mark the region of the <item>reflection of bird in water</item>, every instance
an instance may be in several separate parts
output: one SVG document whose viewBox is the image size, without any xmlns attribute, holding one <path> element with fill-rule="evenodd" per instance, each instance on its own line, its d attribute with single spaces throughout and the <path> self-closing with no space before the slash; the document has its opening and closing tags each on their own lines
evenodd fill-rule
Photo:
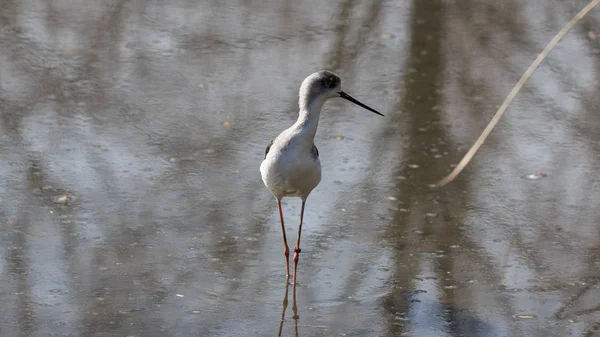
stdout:
<svg viewBox="0 0 600 337">
<path fill-rule="evenodd" d="M 281 337 L 284 322 L 285 318 L 285 314 L 288 304 L 289 282 L 286 282 L 285 294 L 282 305 L 282 312 L 280 324 L 279 329 L 278 336 Z M 296 286 L 293 287 L 293 292 L 292 307 L 294 323 L 295 337 L 298 337 L 298 321 L 299 317 L 297 308 L 296 299 Z"/>
<path fill-rule="evenodd" d="M 319 71 L 308 76 L 301 84 L 299 95 L 299 117 L 295 123 L 272 140 L 266 148 L 265 157 L 260 167 L 262 179 L 267 188 L 273 193 L 277 200 L 284 241 L 284 253 L 286 260 L 286 277 L 289 277 L 289 249 L 287 243 L 281 204 L 281 198 L 286 197 L 300 197 L 302 201 L 297 241 L 294 252 L 294 270 L 293 283 L 296 284 L 297 268 L 300 251 L 300 240 L 305 202 L 312 190 L 319 184 L 321 177 L 321 169 L 318 150 L 314 143 L 314 139 L 317 129 L 321 108 L 326 100 L 336 97 L 341 97 L 362 107 L 382 116 L 379 112 L 363 104 L 341 90 L 341 79 L 333 73 L 328 71 Z"/>
</svg>

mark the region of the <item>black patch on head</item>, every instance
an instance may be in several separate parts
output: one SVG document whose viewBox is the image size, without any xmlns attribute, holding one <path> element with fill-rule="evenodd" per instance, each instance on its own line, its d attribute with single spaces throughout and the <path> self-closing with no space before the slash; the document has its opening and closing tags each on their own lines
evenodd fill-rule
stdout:
<svg viewBox="0 0 600 337">
<path fill-rule="evenodd" d="M 340 82 L 339 78 L 333 74 L 325 73 L 322 78 L 321 81 L 322 86 L 327 89 L 332 89 L 338 86 Z"/>
</svg>

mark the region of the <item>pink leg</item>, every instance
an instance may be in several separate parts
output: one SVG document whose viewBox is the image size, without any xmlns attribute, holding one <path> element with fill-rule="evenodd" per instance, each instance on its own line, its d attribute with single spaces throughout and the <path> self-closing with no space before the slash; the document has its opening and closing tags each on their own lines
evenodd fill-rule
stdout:
<svg viewBox="0 0 600 337">
<path fill-rule="evenodd" d="M 284 253 L 286 260 L 286 278 L 289 278 L 289 248 L 287 242 L 285 229 L 284 225 L 284 221 L 281 204 L 281 202 L 279 199 L 277 200 L 280 217 L 281 226 L 282 230 L 284 245 Z"/>
<path fill-rule="evenodd" d="M 305 205 L 305 200 L 302 200 L 301 212 L 300 217 L 300 223 L 298 232 L 297 243 L 295 249 L 295 253 L 293 258 L 294 262 L 294 270 L 293 281 L 294 287 L 295 289 L 297 272 L 297 267 L 299 259 L 299 255 L 301 251 L 300 246 L 301 233 L 303 221 L 303 216 Z"/>
</svg>

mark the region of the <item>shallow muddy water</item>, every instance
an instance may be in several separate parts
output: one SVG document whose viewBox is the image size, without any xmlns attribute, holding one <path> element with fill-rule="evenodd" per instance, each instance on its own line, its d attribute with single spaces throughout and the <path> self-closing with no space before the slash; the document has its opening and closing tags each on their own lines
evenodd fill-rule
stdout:
<svg viewBox="0 0 600 337">
<path fill-rule="evenodd" d="M 559 44 L 526 85 L 468 168 L 457 180 L 441 189 L 429 187 L 451 171 L 485 126 L 510 90 L 544 46 L 586 2 L 582 1 L 318 1 L 79 1 L 3 0 L 0 9 L 0 336 L 277 336 L 329 336 L 600 336 L 600 181 L 599 86 L 600 62 L 600 9 L 591 12 Z M 316 138 L 324 177 L 307 201 L 294 316 L 291 286 L 283 322 L 280 317 L 286 291 L 280 227 L 276 204 L 257 171 L 269 140 L 296 120 L 298 87 L 305 76 L 322 68 L 340 73 L 345 91 L 386 115 L 382 118 L 340 99 L 326 102 Z M 288 199 L 284 208 L 289 242 L 295 242 L 300 200 Z"/>
</svg>

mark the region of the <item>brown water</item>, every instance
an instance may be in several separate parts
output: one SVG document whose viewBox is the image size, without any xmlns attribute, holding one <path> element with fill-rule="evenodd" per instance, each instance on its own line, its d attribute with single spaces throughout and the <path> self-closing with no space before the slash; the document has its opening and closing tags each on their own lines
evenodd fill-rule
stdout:
<svg viewBox="0 0 600 337">
<path fill-rule="evenodd" d="M 298 86 L 305 76 L 323 67 L 340 73 L 345 91 L 387 115 L 384 119 L 340 99 L 326 103 L 316 141 L 323 166 L 323 180 L 307 201 L 297 293 L 297 322 L 293 318 L 291 288 L 281 336 L 600 336 L 600 181 L 599 87 L 600 63 L 600 9 L 595 10 L 566 36 L 521 92 L 470 166 L 455 182 L 439 190 L 429 186 L 446 175 L 474 141 L 517 80 L 549 40 L 587 2 L 583 1 L 272 1 L 81 1 L 3 0 L 0 5 L 0 336 L 276 336 L 279 332 L 285 288 L 281 234 L 275 201 L 263 184 L 258 170 L 267 142 L 296 119 Z M 291 198 L 285 205 L 289 240 L 294 242 L 300 202 Z M 68 188 L 69 203 L 59 200 Z"/>
</svg>

